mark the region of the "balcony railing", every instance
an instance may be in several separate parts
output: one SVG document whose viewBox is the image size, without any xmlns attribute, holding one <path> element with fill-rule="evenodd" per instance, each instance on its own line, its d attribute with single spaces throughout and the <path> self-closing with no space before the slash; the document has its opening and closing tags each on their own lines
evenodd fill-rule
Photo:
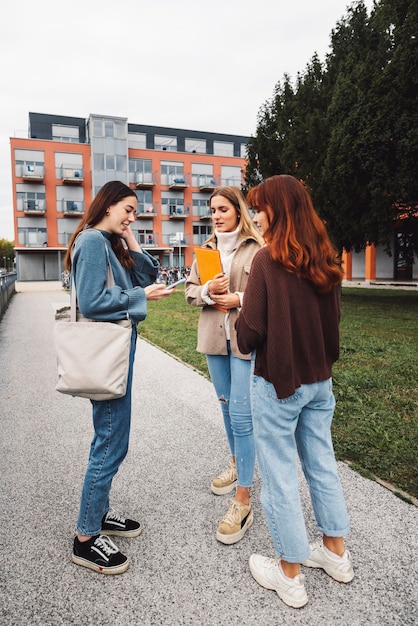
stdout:
<svg viewBox="0 0 418 626">
<path fill-rule="evenodd" d="M 24 180 L 29 181 L 36 182 L 43 181 L 45 173 L 45 169 L 44 164 L 40 165 L 33 163 L 24 163 L 21 167 L 21 176 Z"/>
<path fill-rule="evenodd" d="M 198 215 L 201 221 L 211 220 L 211 210 L 209 206 L 205 207 L 206 206 L 199 206 L 198 209 Z"/>
<path fill-rule="evenodd" d="M 151 173 L 152 172 L 141 172 L 139 171 L 135 173 L 135 183 L 137 188 L 151 188 L 157 184 L 158 177 L 158 173 L 156 171 Z"/>
<path fill-rule="evenodd" d="M 62 202 L 62 212 L 67 216 L 73 216 L 80 217 L 84 212 L 84 201 L 79 201 L 67 200 L 63 199 Z"/>
<path fill-rule="evenodd" d="M 185 205 L 175 204 L 170 204 L 169 207 L 169 215 L 170 219 L 175 219 L 180 220 L 185 219 L 189 216 L 190 212 L 190 207 L 189 205 L 183 206 Z"/>
<path fill-rule="evenodd" d="M 58 233 L 58 244 L 61 245 L 68 246 L 69 241 L 73 233 L 64 232 L 62 233 Z"/>
<path fill-rule="evenodd" d="M 201 192 L 211 192 L 218 186 L 215 178 L 211 175 L 198 175 L 197 178 L 197 186 Z"/>
<path fill-rule="evenodd" d="M 136 217 L 140 219 L 143 219 L 152 218 L 156 216 L 158 212 L 158 203 L 154 203 L 150 204 L 146 204 L 139 206 L 138 207 L 136 213 Z"/>
<path fill-rule="evenodd" d="M 71 184 L 81 184 L 84 179 L 84 167 L 74 166 L 69 164 L 61 165 L 60 171 L 60 175 L 61 179 L 64 183 Z"/>
<path fill-rule="evenodd" d="M 158 247 L 159 243 L 159 237 L 158 233 L 147 233 L 139 231 L 135 233 L 135 237 L 139 244 L 145 248 L 152 247 Z"/>
<path fill-rule="evenodd" d="M 23 200 L 23 210 L 25 214 L 30 215 L 44 215 L 46 212 L 46 205 L 45 200 Z"/>
<path fill-rule="evenodd" d="M 168 185 L 169 189 L 176 190 L 186 189 L 189 185 L 190 175 L 176 174 L 168 176 Z"/>
<path fill-rule="evenodd" d="M 18 231 L 18 240 L 19 244 L 28 247 L 47 247 L 48 241 L 46 230 L 23 229 L 19 228 Z"/>
<path fill-rule="evenodd" d="M 165 235 L 163 233 L 163 243 L 167 244 L 173 247 L 185 247 L 189 246 L 190 239 L 189 235 L 182 232 L 175 232 L 177 233 L 172 233 Z"/>
</svg>

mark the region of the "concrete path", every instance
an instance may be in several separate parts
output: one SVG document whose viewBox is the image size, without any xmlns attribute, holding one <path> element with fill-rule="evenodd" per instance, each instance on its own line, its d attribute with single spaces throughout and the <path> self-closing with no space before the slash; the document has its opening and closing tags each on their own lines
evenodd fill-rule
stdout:
<svg viewBox="0 0 418 626">
<path fill-rule="evenodd" d="M 69 300 L 58 284 L 44 284 L 18 290 L 0 324 L 0 413 L 1 435 L 0 458 L 0 623 L 5 626 L 59 625 L 130 626 L 259 626 L 305 624 L 312 626 L 414 625 L 418 623 L 417 587 L 418 577 L 418 508 L 406 503 L 381 486 L 363 478 L 341 463 L 339 467 L 351 518 L 352 532 L 346 543 L 352 554 L 356 577 L 350 585 L 338 584 L 320 570 L 305 570 L 309 603 L 300 610 L 287 608 L 272 591 L 263 590 L 251 577 L 247 563 L 252 552 L 273 556 L 272 545 L 260 505 L 260 482 L 257 474 L 253 492 L 255 522 L 242 541 L 234 546 L 224 546 L 215 540 L 216 525 L 226 511 L 228 496 L 216 497 L 208 490 L 212 477 L 225 466 L 228 454 L 220 413 L 212 385 L 198 373 L 143 341 L 138 343 L 133 392 L 134 406 L 130 452 L 114 482 L 112 493 L 114 509 L 142 520 L 145 532 L 138 538 L 116 542 L 132 558 L 129 570 L 121 576 L 105 577 L 71 563 L 70 556 L 80 493 L 92 432 L 89 401 L 62 396 L 55 391 L 56 367 L 53 340 L 54 309 Z M 318 539 L 306 486 L 302 481 L 301 489 L 310 539 Z"/>
</svg>

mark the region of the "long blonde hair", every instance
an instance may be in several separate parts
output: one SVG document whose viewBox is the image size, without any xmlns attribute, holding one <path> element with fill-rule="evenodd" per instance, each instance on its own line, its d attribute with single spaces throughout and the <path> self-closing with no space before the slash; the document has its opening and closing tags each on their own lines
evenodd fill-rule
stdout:
<svg viewBox="0 0 418 626">
<path fill-rule="evenodd" d="M 251 217 L 244 195 L 238 187 L 230 186 L 225 186 L 221 187 L 217 187 L 210 196 L 209 204 L 214 196 L 221 196 L 227 199 L 234 207 L 237 213 L 239 233 L 239 237 L 243 239 L 252 238 L 256 240 L 260 245 L 264 245 L 264 240 L 260 233 L 252 221 Z M 213 242 L 216 243 L 216 235 L 214 231 L 205 242 L 203 245 Z"/>
</svg>

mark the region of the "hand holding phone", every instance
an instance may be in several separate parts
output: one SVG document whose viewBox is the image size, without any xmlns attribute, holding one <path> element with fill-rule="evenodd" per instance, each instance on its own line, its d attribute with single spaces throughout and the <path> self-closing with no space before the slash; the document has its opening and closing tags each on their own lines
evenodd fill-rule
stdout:
<svg viewBox="0 0 418 626">
<path fill-rule="evenodd" d="M 170 290 L 181 284 L 185 283 L 186 282 L 186 278 L 182 278 L 178 280 L 171 284 L 166 286 L 166 290 Z"/>
</svg>

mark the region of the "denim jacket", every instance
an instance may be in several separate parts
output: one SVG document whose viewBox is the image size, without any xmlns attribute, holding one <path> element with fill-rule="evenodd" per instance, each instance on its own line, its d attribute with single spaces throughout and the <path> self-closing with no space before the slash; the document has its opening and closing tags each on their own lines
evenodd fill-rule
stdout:
<svg viewBox="0 0 418 626">
<path fill-rule="evenodd" d="M 72 262 L 71 283 L 76 285 L 78 306 L 81 313 L 86 317 L 107 321 L 130 319 L 136 324 L 146 318 L 147 310 L 147 302 L 145 293 L 143 288 L 155 282 L 158 272 L 159 262 L 146 251 L 141 252 L 129 251 L 135 263 L 133 270 L 128 270 L 122 266 L 111 247 L 110 238 L 110 233 L 95 229 L 86 229 L 76 238 Z M 113 287 L 107 287 L 107 249 L 115 283 Z"/>
</svg>

